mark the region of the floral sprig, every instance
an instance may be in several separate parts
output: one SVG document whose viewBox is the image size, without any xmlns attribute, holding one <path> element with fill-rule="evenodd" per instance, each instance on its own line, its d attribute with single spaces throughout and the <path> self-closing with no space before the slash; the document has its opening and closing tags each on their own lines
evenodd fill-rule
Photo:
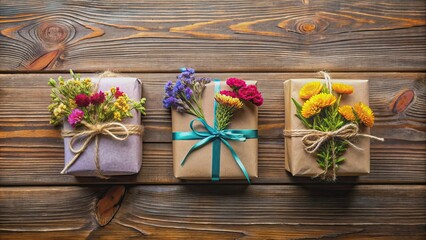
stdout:
<svg viewBox="0 0 426 240">
<path fill-rule="evenodd" d="M 354 92 L 354 88 L 350 85 L 339 83 L 333 83 L 331 92 L 319 82 L 309 82 L 302 87 L 299 93 L 299 97 L 303 100 L 305 100 L 303 104 L 298 103 L 295 99 L 291 99 L 297 108 L 296 115 L 302 122 L 306 128 L 312 129 L 324 132 L 332 132 L 337 130 L 347 124 L 353 123 L 357 125 L 364 125 L 368 127 L 373 127 L 374 123 L 374 113 L 368 106 L 361 102 L 356 103 L 354 106 L 345 105 L 340 107 L 340 102 L 343 97 Z M 335 170 L 346 159 L 342 156 L 346 151 L 349 145 L 346 140 L 337 138 L 331 138 L 320 146 L 316 153 L 318 165 L 327 173 L 331 169 Z M 323 178 L 327 179 L 327 175 L 323 175 Z"/>
<path fill-rule="evenodd" d="M 163 106 L 166 108 L 174 108 L 179 112 L 183 112 L 188 113 L 195 116 L 199 118 L 204 118 L 202 107 L 201 96 L 206 84 L 210 83 L 212 79 L 206 78 L 196 78 L 194 69 L 188 68 L 182 68 L 181 70 L 182 72 L 177 76 L 177 80 L 175 84 L 171 81 L 167 82 L 165 86 L 165 96 L 163 100 Z"/>
<path fill-rule="evenodd" d="M 65 80 L 61 77 L 56 80 L 51 78 L 47 84 L 52 87 L 51 92 L 51 103 L 48 108 L 51 113 L 51 118 L 50 123 L 53 125 L 60 125 L 65 118 L 73 128 L 79 127 L 83 121 L 88 123 L 93 124 L 117 121 L 122 121 L 123 119 L 133 117 L 131 111 L 134 109 L 145 115 L 145 109 L 144 105 L 146 101 L 145 97 L 136 102 L 129 98 L 126 93 L 122 92 L 118 87 L 113 87 L 107 92 L 97 91 L 95 85 L 90 78 L 81 79 L 80 74 L 76 74 L 70 69 L 72 79 Z"/>
<path fill-rule="evenodd" d="M 199 78 L 195 77 L 195 70 L 190 68 L 181 68 L 182 73 L 177 76 L 177 80 L 174 85 L 170 80 L 165 86 L 165 95 L 163 101 L 163 106 L 166 108 L 171 108 L 175 109 L 179 112 L 190 114 L 205 120 L 204 113 L 203 113 L 201 96 L 206 84 L 211 82 L 211 78 Z M 219 104 L 216 113 L 216 117 L 218 124 L 218 130 L 224 130 L 230 123 L 234 113 L 237 110 L 243 108 L 244 104 L 250 103 L 260 107 L 263 103 L 263 97 L 255 85 L 247 85 L 245 81 L 237 78 L 230 78 L 226 80 L 227 85 L 233 90 L 223 90 L 215 95 L 215 101 Z"/>
<path fill-rule="evenodd" d="M 263 98 L 261 94 L 258 90 L 256 85 L 247 85 L 245 81 L 237 78 L 230 78 L 225 82 L 233 91 L 223 90 L 216 94 L 215 99 L 219 104 L 216 113 L 216 117 L 218 124 L 218 129 L 221 130 L 225 129 L 230 123 L 235 111 L 242 108 L 244 105 L 244 103 L 251 103 L 257 106 L 261 106 L 263 103 Z"/>
</svg>

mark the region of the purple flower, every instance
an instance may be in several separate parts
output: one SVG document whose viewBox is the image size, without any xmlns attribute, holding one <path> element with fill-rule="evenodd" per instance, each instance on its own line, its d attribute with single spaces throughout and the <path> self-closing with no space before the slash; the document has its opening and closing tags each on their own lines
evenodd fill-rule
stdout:
<svg viewBox="0 0 426 240">
<path fill-rule="evenodd" d="M 178 93 L 179 95 L 179 92 L 183 90 L 185 86 L 184 86 L 180 80 L 178 80 L 173 88 L 172 92 L 174 93 L 171 95 L 176 96 Z"/>
<path fill-rule="evenodd" d="M 169 108 L 173 106 L 178 102 L 176 98 L 172 96 L 168 97 L 167 97 L 163 99 L 163 107 L 165 108 Z"/>
<path fill-rule="evenodd" d="M 70 125 L 74 128 L 76 125 L 77 124 L 81 122 L 84 116 L 84 112 L 82 110 L 75 108 L 68 117 L 68 121 Z"/>
<path fill-rule="evenodd" d="M 195 70 L 191 68 L 186 68 L 184 67 L 180 69 L 182 73 L 189 73 L 190 75 L 195 74 Z"/>
<path fill-rule="evenodd" d="M 165 84 L 164 89 L 167 96 L 173 96 L 173 85 L 172 81 L 169 81 Z"/>
<path fill-rule="evenodd" d="M 185 91 L 185 95 L 188 100 L 190 99 L 193 93 L 193 92 L 190 88 L 186 88 Z"/>
</svg>

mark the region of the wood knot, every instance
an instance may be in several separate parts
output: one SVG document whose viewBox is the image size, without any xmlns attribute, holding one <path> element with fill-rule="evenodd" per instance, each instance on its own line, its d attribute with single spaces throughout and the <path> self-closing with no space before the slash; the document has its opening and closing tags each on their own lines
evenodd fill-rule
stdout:
<svg viewBox="0 0 426 240">
<path fill-rule="evenodd" d="M 41 39 L 45 42 L 50 43 L 60 43 L 64 42 L 67 37 L 69 33 L 68 29 L 64 26 L 62 24 L 50 22 L 46 22 L 41 24 L 38 29 L 38 34 Z"/>
<path fill-rule="evenodd" d="M 325 31 L 329 25 L 328 21 L 322 18 L 320 18 L 316 16 L 313 16 L 309 18 L 300 18 L 302 19 L 294 18 L 285 20 L 278 24 L 278 27 L 282 28 L 290 32 L 306 35 L 318 33 Z"/>
<path fill-rule="evenodd" d="M 310 20 L 304 20 L 296 24 L 296 28 L 299 33 L 306 34 L 310 34 L 316 32 L 317 27 L 317 23 L 313 20 L 309 19 Z"/>
<path fill-rule="evenodd" d="M 95 210 L 95 214 L 97 222 L 100 226 L 104 226 L 108 224 L 113 218 L 118 211 L 126 191 L 125 186 L 121 185 L 117 185 L 109 188 L 102 198 L 97 202 Z"/>
<path fill-rule="evenodd" d="M 405 89 L 400 92 L 394 97 L 389 105 L 389 109 L 394 113 L 400 113 L 405 111 L 413 101 L 415 97 L 415 93 L 413 90 L 409 89 Z"/>
</svg>

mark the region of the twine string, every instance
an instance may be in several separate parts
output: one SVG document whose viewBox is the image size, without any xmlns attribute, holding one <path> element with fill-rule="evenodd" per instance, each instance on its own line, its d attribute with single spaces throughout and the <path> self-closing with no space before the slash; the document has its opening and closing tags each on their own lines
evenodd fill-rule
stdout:
<svg viewBox="0 0 426 240">
<path fill-rule="evenodd" d="M 140 125 L 126 125 L 116 122 L 112 122 L 100 124 L 92 124 L 82 121 L 81 123 L 84 125 L 85 129 L 79 130 L 62 130 L 62 137 L 71 137 L 69 144 L 69 148 L 75 155 L 71 161 L 67 164 L 61 172 L 61 174 L 65 174 L 68 169 L 76 162 L 79 157 L 87 148 L 93 139 L 95 139 L 95 155 L 94 159 L 96 167 L 96 172 L 98 177 L 105 179 L 109 178 L 102 174 L 100 170 L 99 151 L 99 135 L 105 135 L 111 137 L 118 141 L 123 141 L 127 139 L 130 135 L 143 135 L 143 127 Z M 75 148 L 75 144 L 77 140 L 81 141 L 82 139 L 83 143 L 78 149 Z"/>
<path fill-rule="evenodd" d="M 384 141 L 384 139 L 372 135 L 366 134 L 360 134 L 358 125 L 354 123 L 349 123 L 334 131 L 325 132 L 313 129 L 304 129 L 288 130 L 284 130 L 284 137 L 302 137 L 301 140 L 304 146 L 304 150 L 309 153 L 313 153 L 317 151 L 325 142 L 331 138 L 339 138 L 347 142 L 351 146 L 359 150 L 364 150 L 353 143 L 349 140 L 355 137 L 365 137 L 373 139 L 380 141 Z"/>
<path fill-rule="evenodd" d="M 360 134 L 358 125 L 354 123 L 349 123 L 334 131 L 329 131 L 325 132 L 313 129 L 304 129 L 288 130 L 284 130 L 284 137 L 300 137 L 305 151 L 309 153 L 313 153 L 317 151 L 324 143 L 331 139 L 337 138 L 341 139 L 356 149 L 362 151 L 363 149 L 355 145 L 351 140 L 356 137 L 364 137 L 380 141 L 384 141 L 384 138 L 380 138 L 372 135 L 366 134 Z M 332 178 L 333 182 L 336 178 L 336 161 L 337 161 L 333 147 L 332 153 L 333 165 L 332 171 L 333 169 Z M 328 171 L 324 169 L 324 172 L 317 175 L 322 175 L 325 177 Z M 328 168 L 328 159 L 326 163 L 326 169 Z"/>
<path fill-rule="evenodd" d="M 332 86 L 331 79 L 330 75 L 326 72 L 325 71 L 321 71 L 317 73 L 321 74 L 324 77 L 326 86 L 331 94 L 332 91 Z"/>
</svg>

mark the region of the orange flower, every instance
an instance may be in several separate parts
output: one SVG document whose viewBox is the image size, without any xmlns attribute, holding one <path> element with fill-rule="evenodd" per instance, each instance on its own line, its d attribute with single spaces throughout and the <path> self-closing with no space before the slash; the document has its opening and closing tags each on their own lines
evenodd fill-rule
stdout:
<svg viewBox="0 0 426 240">
<path fill-rule="evenodd" d="M 353 109 L 352 107 L 348 105 L 344 105 L 344 106 L 339 107 L 338 111 L 346 120 L 351 121 L 355 121 L 356 119 L 356 117 L 353 111 Z"/>
<path fill-rule="evenodd" d="M 309 82 L 302 87 L 299 93 L 299 95 L 301 99 L 306 100 L 317 94 L 321 92 L 323 85 L 319 82 Z"/>
<path fill-rule="evenodd" d="M 321 93 L 313 96 L 303 104 L 302 108 L 301 113 L 303 117 L 308 118 L 317 114 L 320 113 L 321 109 L 332 105 L 336 102 L 336 98 L 334 95 L 326 93 Z"/>
<path fill-rule="evenodd" d="M 368 127 L 373 127 L 374 123 L 374 114 L 370 107 L 366 105 L 361 102 L 355 104 L 353 108 L 356 114 L 362 123 Z"/>
<path fill-rule="evenodd" d="M 335 96 L 329 93 L 321 93 L 312 97 L 313 101 L 317 102 L 318 106 L 322 108 L 327 107 L 333 105 L 336 101 L 337 100 Z"/>
<path fill-rule="evenodd" d="M 354 90 L 353 86 L 348 85 L 346 84 L 338 83 L 334 83 L 332 84 L 332 88 L 336 93 L 343 94 L 352 94 Z"/>
<path fill-rule="evenodd" d="M 223 95 L 223 94 L 218 93 L 215 95 L 215 99 L 219 104 L 232 108 L 239 109 L 243 107 L 243 103 L 239 98 L 235 98 L 230 96 Z"/>
</svg>

